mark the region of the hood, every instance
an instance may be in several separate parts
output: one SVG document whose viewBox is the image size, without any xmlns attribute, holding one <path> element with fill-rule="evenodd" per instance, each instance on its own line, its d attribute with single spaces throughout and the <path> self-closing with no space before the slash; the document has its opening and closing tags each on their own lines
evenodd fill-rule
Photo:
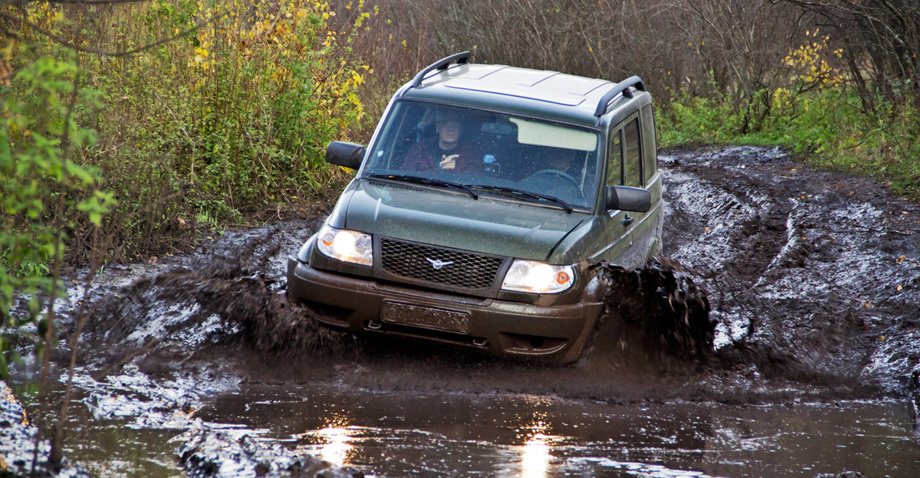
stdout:
<svg viewBox="0 0 920 478">
<path fill-rule="evenodd" d="M 478 200 L 463 192 L 433 189 L 359 178 L 341 199 L 330 220 L 330 224 L 341 224 L 346 228 L 376 235 L 490 254 L 537 260 L 547 260 L 563 238 L 590 216 L 584 213 L 569 213 L 560 209 L 487 197 L 481 194 Z"/>
</svg>

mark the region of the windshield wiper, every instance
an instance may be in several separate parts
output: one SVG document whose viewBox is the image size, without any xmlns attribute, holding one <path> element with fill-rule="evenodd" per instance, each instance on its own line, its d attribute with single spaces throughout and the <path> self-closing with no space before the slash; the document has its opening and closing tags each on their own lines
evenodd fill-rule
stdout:
<svg viewBox="0 0 920 478">
<path fill-rule="evenodd" d="M 419 184 L 428 185 L 450 187 L 462 190 L 466 192 L 474 199 L 478 199 L 479 195 L 469 187 L 459 183 L 424 177 L 409 175 L 385 174 L 371 174 L 366 177 L 377 179 L 385 179 L 401 181 Z"/>
<path fill-rule="evenodd" d="M 502 193 L 509 195 L 517 195 L 546 200 L 558 204 L 569 213 L 573 212 L 574 208 L 566 202 L 556 197 L 549 195 L 527 191 L 517 189 L 503 186 L 485 185 L 469 185 L 470 188 Z"/>
</svg>

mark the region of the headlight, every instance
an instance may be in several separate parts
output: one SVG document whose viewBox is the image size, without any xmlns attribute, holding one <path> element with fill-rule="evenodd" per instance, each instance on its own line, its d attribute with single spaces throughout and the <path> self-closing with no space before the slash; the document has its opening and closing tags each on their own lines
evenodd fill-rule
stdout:
<svg viewBox="0 0 920 478">
<path fill-rule="evenodd" d="M 506 275 L 502 285 L 502 289 L 511 291 L 537 293 L 557 293 L 562 292 L 570 288 L 574 282 L 575 277 L 573 267 L 568 265 L 551 265 L 540 262 L 516 259 L 512 264 Z"/>
<path fill-rule="evenodd" d="M 371 235 L 349 230 L 337 229 L 328 226 L 324 226 L 317 235 L 316 245 L 324 255 L 339 260 L 369 266 L 373 265 L 373 248 Z"/>
</svg>

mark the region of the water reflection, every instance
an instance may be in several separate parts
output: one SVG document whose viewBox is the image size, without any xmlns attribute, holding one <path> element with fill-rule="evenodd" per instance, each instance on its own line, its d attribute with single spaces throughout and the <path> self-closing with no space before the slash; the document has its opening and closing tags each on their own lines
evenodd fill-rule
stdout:
<svg viewBox="0 0 920 478">
<path fill-rule="evenodd" d="M 289 416 L 304 418 L 293 420 L 279 410 L 277 399 L 263 411 L 278 420 L 276 431 L 280 437 L 296 437 L 297 453 L 314 454 L 329 462 L 385 478 L 412 476 L 494 476 L 500 478 L 553 478 L 565 476 L 625 477 L 629 476 L 692 477 L 721 476 L 811 476 L 881 465 L 891 477 L 916 477 L 918 444 L 910 439 L 910 429 L 903 430 L 905 409 L 877 404 L 852 404 L 842 407 L 820 405 L 796 407 L 728 407 L 709 404 L 666 404 L 649 408 L 593 402 L 538 401 L 525 397 L 471 400 L 466 396 L 378 396 L 374 402 L 361 395 L 312 396 L 289 403 L 302 406 Z"/>
<path fill-rule="evenodd" d="M 334 427 L 328 427 L 318 431 L 318 434 L 326 440 L 326 443 L 319 448 L 319 455 L 324 460 L 339 466 L 345 465 L 349 454 L 353 448 L 348 430 L 344 428 Z"/>
<path fill-rule="evenodd" d="M 549 477 L 553 446 L 560 438 L 550 435 L 550 420 L 545 412 L 535 411 L 521 417 L 527 424 L 520 429 L 521 435 L 525 440 L 520 450 L 521 456 L 521 468 L 519 476 L 526 478 L 544 478 Z"/>
<path fill-rule="evenodd" d="M 354 448 L 353 441 L 349 428 L 348 417 L 338 414 L 331 415 L 324 428 L 313 433 L 322 441 L 317 450 L 318 455 L 324 460 L 335 465 L 344 466 L 349 463 L 349 457 L 353 452 Z"/>
<path fill-rule="evenodd" d="M 546 478 L 548 474 L 551 456 L 551 448 L 548 436 L 538 433 L 527 440 L 523 446 L 521 463 L 522 471 L 521 476 L 525 478 Z"/>
</svg>

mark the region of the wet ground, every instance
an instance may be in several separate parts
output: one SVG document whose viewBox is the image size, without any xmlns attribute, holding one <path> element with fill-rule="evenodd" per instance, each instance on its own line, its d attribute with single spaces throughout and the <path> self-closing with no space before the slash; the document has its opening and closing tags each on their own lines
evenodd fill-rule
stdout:
<svg viewBox="0 0 920 478">
<path fill-rule="evenodd" d="M 321 219 L 281 222 L 265 228 L 224 234 L 188 256 L 160 258 L 159 263 L 109 268 L 87 288 L 75 276 L 70 299 L 60 307 L 70 330 L 77 328 L 80 303 L 94 304 L 85 324 L 66 454 L 95 474 L 131 476 L 314 476 L 320 469 L 329 476 L 733 476 L 818 476 L 850 472 L 872 477 L 915 477 L 920 469 L 920 432 L 916 415 L 920 362 L 920 207 L 893 197 L 876 181 L 811 170 L 776 149 L 724 148 L 661 154 L 668 203 L 663 264 L 647 271 L 668 279 L 673 263 L 685 304 L 707 302 L 709 317 L 699 318 L 700 307 L 687 307 L 685 316 L 717 321 L 714 335 L 676 343 L 677 353 L 664 351 L 639 321 L 607 320 L 582 360 L 573 366 L 553 367 L 502 360 L 458 350 L 399 341 L 375 342 L 315 329 L 283 296 L 285 261 L 315 229 Z M 10 385 L 31 410 L 33 368 L 25 364 Z M 699 349 L 713 340 L 713 352 Z"/>
</svg>

